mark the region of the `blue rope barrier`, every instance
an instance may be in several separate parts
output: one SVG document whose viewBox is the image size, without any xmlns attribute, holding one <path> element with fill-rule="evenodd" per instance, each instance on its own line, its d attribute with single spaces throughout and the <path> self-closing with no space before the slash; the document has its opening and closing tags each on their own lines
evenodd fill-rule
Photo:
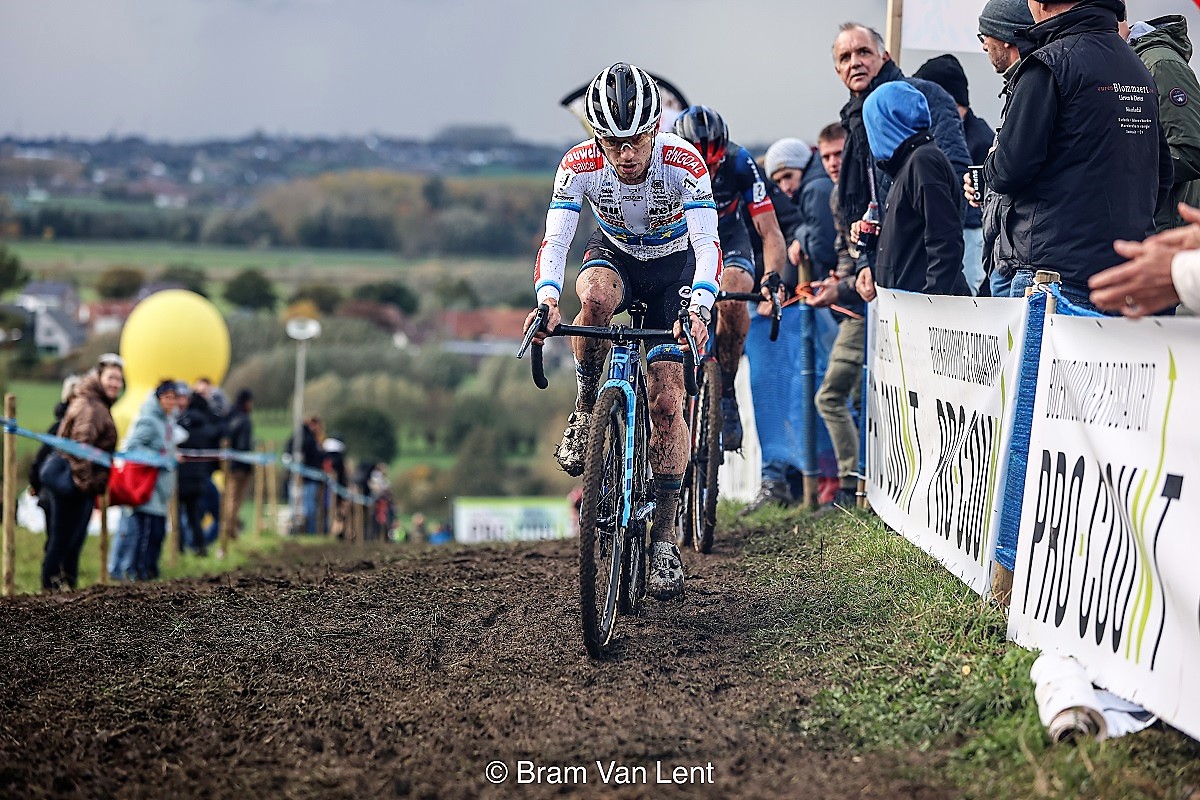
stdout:
<svg viewBox="0 0 1200 800">
<path fill-rule="evenodd" d="M 180 460 L 231 460 L 252 465 L 267 465 L 281 461 L 286 469 L 310 480 L 323 483 L 330 487 L 338 496 L 364 506 L 370 505 L 371 498 L 343 487 L 331 476 L 320 470 L 300 464 L 289 463 L 277 454 L 217 449 L 178 450 L 179 460 L 163 454 L 141 448 L 128 451 L 118 451 L 112 454 L 90 445 L 55 435 L 33 431 L 20 427 L 15 419 L 0 416 L 0 423 L 6 433 L 34 440 L 67 454 L 108 468 L 112 467 L 114 460 L 122 460 L 128 463 L 140 464 L 173 471 L 178 467 Z"/>
<path fill-rule="evenodd" d="M 1107 316 L 1099 312 L 1081 307 L 1072 302 L 1071 300 L 1062 294 L 1058 284 L 1051 283 L 1047 285 L 1049 293 L 1055 297 L 1056 301 L 1056 314 L 1064 316 L 1082 317 L 1101 318 Z"/>
<path fill-rule="evenodd" d="M 1035 291 L 1028 301 L 1029 307 L 1015 408 L 1014 422 L 1010 444 L 1010 456 L 1004 488 L 995 560 L 1010 571 L 1014 570 L 1028 463 L 1034 405 L 1040 362 L 1048 293 Z M 1049 292 L 1060 297 L 1052 284 Z"/>
</svg>

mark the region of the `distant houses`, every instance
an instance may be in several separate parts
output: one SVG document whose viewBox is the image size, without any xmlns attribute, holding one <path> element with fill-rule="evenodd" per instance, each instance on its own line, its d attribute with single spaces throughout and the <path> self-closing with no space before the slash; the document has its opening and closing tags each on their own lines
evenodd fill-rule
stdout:
<svg viewBox="0 0 1200 800">
<path fill-rule="evenodd" d="M 32 323 L 35 344 L 39 352 L 60 357 L 68 355 L 83 346 L 87 338 L 87 330 L 79 323 L 80 303 L 78 292 L 74 285 L 68 282 L 46 281 L 33 281 L 26 285 L 16 299 L 15 305 L 27 314 Z"/>
</svg>

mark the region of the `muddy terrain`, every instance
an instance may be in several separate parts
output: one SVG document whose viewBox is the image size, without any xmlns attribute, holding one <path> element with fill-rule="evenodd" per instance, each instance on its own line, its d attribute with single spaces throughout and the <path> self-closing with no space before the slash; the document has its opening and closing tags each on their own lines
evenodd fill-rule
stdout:
<svg viewBox="0 0 1200 800">
<path fill-rule="evenodd" d="M 958 793 L 926 784 L 935 771 L 920 753 L 887 756 L 821 752 L 777 720 L 802 708 L 819 687 L 762 673 L 750 642 L 769 612 L 740 568 L 741 542 L 734 536 L 709 557 L 690 556 L 687 601 L 649 605 L 643 618 L 623 622 L 613 657 L 599 663 L 586 658 L 578 631 L 575 555 L 570 542 L 418 550 L 288 549 L 278 561 L 217 578 L 140 587 L 97 588 L 71 595 L 0 601 L 0 795 L 7 797 L 405 797 L 454 798 L 497 797 L 944 798 Z"/>
</svg>

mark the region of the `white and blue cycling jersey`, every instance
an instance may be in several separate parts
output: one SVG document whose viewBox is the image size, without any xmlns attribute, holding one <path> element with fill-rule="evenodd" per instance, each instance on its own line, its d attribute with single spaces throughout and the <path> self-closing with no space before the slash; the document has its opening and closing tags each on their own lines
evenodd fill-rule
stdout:
<svg viewBox="0 0 1200 800">
<path fill-rule="evenodd" d="M 686 250 L 690 242 L 697 258 L 691 298 L 692 305 L 710 307 L 719 288 L 722 258 L 717 229 L 717 217 L 709 174 L 699 154 L 690 143 L 671 133 L 657 134 L 646 179 L 638 185 L 623 184 L 593 139 L 581 143 L 566 153 L 556 174 L 552 199 L 547 215 L 546 236 L 538 252 L 535 270 L 535 290 L 539 304 L 548 298 L 557 300 L 561 293 L 568 250 L 574 235 L 585 197 L 591 206 L 602 231 L 615 247 L 638 260 L 649 261 Z"/>
</svg>

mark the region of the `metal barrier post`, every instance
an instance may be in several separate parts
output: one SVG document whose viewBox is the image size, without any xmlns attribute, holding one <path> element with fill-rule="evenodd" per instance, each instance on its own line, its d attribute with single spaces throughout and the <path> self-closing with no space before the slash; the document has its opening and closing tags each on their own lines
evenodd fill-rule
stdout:
<svg viewBox="0 0 1200 800">
<path fill-rule="evenodd" d="M 3 499 L 2 592 L 3 596 L 11 596 L 15 594 L 15 545 L 17 478 L 16 471 L 15 434 L 5 430 L 3 448 Z M 10 393 L 5 395 L 4 404 L 4 414 L 10 420 L 16 420 L 17 403 L 15 395 Z"/>
<path fill-rule="evenodd" d="M 801 331 L 801 387 L 803 408 L 802 423 L 803 427 L 801 440 L 803 451 L 801 455 L 804 477 L 804 505 L 812 510 L 818 506 L 819 486 L 819 471 L 816 452 L 816 409 L 815 404 L 816 382 L 815 332 L 815 309 L 803 303 L 799 309 L 799 315 Z"/>
</svg>

